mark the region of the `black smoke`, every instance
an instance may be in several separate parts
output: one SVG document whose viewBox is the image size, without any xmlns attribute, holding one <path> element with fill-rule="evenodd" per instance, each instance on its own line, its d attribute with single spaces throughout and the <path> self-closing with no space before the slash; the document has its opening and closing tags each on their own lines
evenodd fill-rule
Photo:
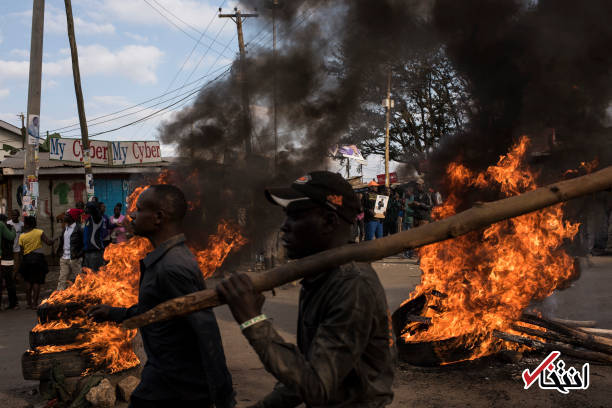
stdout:
<svg viewBox="0 0 612 408">
<path fill-rule="evenodd" d="M 431 181 L 438 180 L 449 162 L 459 158 L 475 171 L 494 163 L 522 134 L 534 135 L 553 128 L 557 139 L 551 154 L 537 163 L 544 178 L 558 179 L 563 171 L 598 156 L 602 165 L 611 163 L 610 134 L 607 123 L 611 92 L 612 2 L 601 0 L 582 2 L 563 0 L 439 0 L 435 1 L 419 0 L 290 0 L 276 11 L 279 42 L 276 57 L 270 48 L 248 48 L 245 78 L 241 78 L 238 60 L 227 76 L 202 89 L 195 103 L 161 127 L 161 142 L 177 144 L 180 161 L 178 183 L 192 195 L 201 195 L 202 203 L 190 223 L 195 238 L 202 239 L 213 232 L 220 218 L 238 219 L 246 213 L 245 231 L 257 252 L 271 231 L 277 228 L 283 213 L 264 202 L 264 186 L 287 183 L 310 170 L 324 168 L 328 148 L 345 137 L 358 108 L 365 81 L 376 81 L 383 88 L 388 68 L 418 51 L 443 47 L 458 72 L 468 81 L 471 101 L 467 131 L 450 136 L 429 156 Z M 245 12 L 257 8 L 260 17 L 247 22 L 271 31 L 271 1 L 247 0 L 241 3 Z M 241 110 L 241 81 L 245 79 L 251 107 L 248 131 L 243 125 Z M 276 156 L 271 114 L 275 82 L 276 90 L 279 138 L 279 152 Z M 246 156 L 243 142 L 252 137 L 253 153 Z M 196 169 L 198 178 L 186 178 Z"/>
</svg>

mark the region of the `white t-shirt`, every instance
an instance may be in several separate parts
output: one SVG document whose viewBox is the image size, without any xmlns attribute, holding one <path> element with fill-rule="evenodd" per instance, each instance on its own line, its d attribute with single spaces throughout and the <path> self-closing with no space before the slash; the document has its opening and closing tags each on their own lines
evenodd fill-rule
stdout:
<svg viewBox="0 0 612 408">
<path fill-rule="evenodd" d="M 23 230 L 23 225 L 24 225 L 22 221 L 17 222 L 19 223 L 14 223 L 11 219 L 7 223 L 7 224 L 12 225 L 15 230 L 16 234 L 15 238 L 14 243 L 13 251 L 17 253 L 20 252 L 19 240 L 19 236 L 20 236 Z"/>
<path fill-rule="evenodd" d="M 76 223 L 74 223 L 71 225 L 66 227 L 64 234 L 63 254 L 62 258 L 65 259 L 71 259 L 70 248 L 70 238 L 74 230 Z"/>
</svg>

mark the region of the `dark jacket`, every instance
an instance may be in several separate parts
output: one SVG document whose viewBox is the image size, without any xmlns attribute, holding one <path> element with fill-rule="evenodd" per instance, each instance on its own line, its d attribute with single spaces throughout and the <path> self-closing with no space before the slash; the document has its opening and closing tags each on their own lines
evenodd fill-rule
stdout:
<svg viewBox="0 0 612 408">
<path fill-rule="evenodd" d="M 231 376 L 227 368 L 219 330 L 214 313 L 210 309 L 196 312 L 181 318 L 150 324 L 140 329 L 147 358 L 147 362 L 141 374 L 141 381 L 133 395 L 139 398 L 149 400 L 181 400 L 185 401 L 208 400 L 219 408 L 233 407 L 235 403 Z M 128 318 L 144 312 L 165 301 L 197 291 L 205 289 L 205 282 L 196 260 L 185 244 L 185 236 L 180 234 L 163 243 L 142 260 L 138 304 L 129 308 L 112 308 L 109 320 L 119 323 Z"/>
<path fill-rule="evenodd" d="M 279 385 L 257 406 L 268 408 L 294 407 L 303 402 L 309 407 L 382 407 L 391 403 L 393 396 L 392 390 L 396 353 L 389 312 L 383 287 L 371 265 L 362 263 L 352 263 L 303 281 L 299 304 L 297 347 L 284 341 L 276 331 L 269 320 L 248 327 L 243 333 L 259 356 L 266 369 L 279 380 Z"/>
<path fill-rule="evenodd" d="M 16 234 L 15 230 L 3 222 L 0 222 L 0 241 L 6 240 L 11 242 L 13 244 Z M 0 244 L 0 257 L 2 253 L 2 247 Z"/>
<path fill-rule="evenodd" d="M 106 233 L 105 223 L 103 218 L 96 203 L 89 202 L 91 203 L 87 203 L 87 208 L 89 216 L 86 220 L 83 230 L 83 244 L 85 252 L 96 251 L 103 251 L 104 249 L 103 238 L 105 237 Z"/>
<path fill-rule="evenodd" d="M 70 259 L 78 259 L 83 257 L 83 243 L 83 230 L 81 226 L 78 222 L 75 222 L 75 226 L 73 231 L 70 237 Z M 60 257 L 63 253 L 64 247 L 64 230 L 60 237 L 59 246 L 57 252 Z"/>
</svg>

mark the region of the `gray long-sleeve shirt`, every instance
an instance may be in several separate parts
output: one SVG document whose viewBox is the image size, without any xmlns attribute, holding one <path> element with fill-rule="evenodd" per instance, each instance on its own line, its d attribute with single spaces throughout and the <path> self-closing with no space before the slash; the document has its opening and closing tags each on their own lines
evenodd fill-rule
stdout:
<svg viewBox="0 0 612 408">
<path fill-rule="evenodd" d="M 154 323 L 140 329 L 148 360 L 142 372 L 141 381 L 132 395 L 147 400 L 207 400 L 222 408 L 233 407 L 235 403 L 231 376 L 227 368 L 219 330 L 214 313 L 210 310 L 203 310 L 178 319 Z M 185 236 L 180 234 L 161 244 L 141 261 L 141 272 L 138 304 L 129 308 L 112 308 L 110 316 L 111 320 L 119 323 L 126 319 L 146 311 L 167 300 L 205 289 L 205 283 L 196 260 L 185 244 Z"/>
<path fill-rule="evenodd" d="M 375 272 L 369 264 L 352 263 L 303 281 L 299 304 L 298 331 L 298 347 L 285 342 L 268 320 L 245 329 L 243 333 L 259 356 L 266 369 L 279 380 L 279 385 L 257 406 L 268 408 L 294 407 L 303 402 L 310 407 L 382 407 L 389 404 L 393 398 L 392 385 L 395 367 L 396 353 L 389 312 L 384 291 Z"/>
</svg>

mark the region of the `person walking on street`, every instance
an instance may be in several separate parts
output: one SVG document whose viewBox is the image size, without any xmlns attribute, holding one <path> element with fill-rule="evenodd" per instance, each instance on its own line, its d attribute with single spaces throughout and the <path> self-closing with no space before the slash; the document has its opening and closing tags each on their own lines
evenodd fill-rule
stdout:
<svg viewBox="0 0 612 408">
<path fill-rule="evenodd" d="M 14 246 L 14 240 L 10 239 L 1 239 L 0 272 L 0 310 L 2 307 L 2 294 L 5 287 L 6 289 L 9 302 L 7 308 L 15 310 L 19 309 L 16 291 L 15 279 L 14 256 L 13 250 Z M 0 214 L 0 222 L 6 226 L 10 231 L 14 232 L 14 229 L 12 225 L 8 223 L 8 217 L 4 214 Z"/>
<path fill-rule="evenodd" d="M 83 248 L 84 252 L 83 259 L 83 266 L 90 269 L 95 272 L 104 264 L 103 254 L 104 250 L 103 237 L 105 236 L 104 221 L 97 202 L 87 202 L 85 214 L 86 213 L 87 217 L 83 231 Z"/>
<path fill-rule="evenodd" d="M 81 215 L 75 210 L 69 210 L 65 213 L 64 220 L 65 227 L 63 233 L 60 238 L 60 243 L 58 247 L 58 254 L 60 257 L 60 271 L 57 289 L 59 291 L 66 289 L 69 278 L 75 277 L 81 272 L 83 257 L 83 231 L 81 225 L 76 221 Z"/>
<path fill-rule="evenodd" d="M 164 407 L 189 408 L 228 408 L 236 406 L 231 376 L 227 367 L 219 330 L 213 311 L 208 309 L 192 313 L 182 318 L 155 323 L 145 326 L 141 330 L 147 361 L 142 371 L 140 383 L 131 395 L 130 408 L 160 408 Z M 205 289 L 205 283 L 196 259 L 186 245 L 183 230 L 183 222 L 187 209 L 187 202 L 181 190 L 172 185 L 152 185 L 139 196 L 135 213 L 131 214 L 134 233 L 149 240 L 155 248 L 141 262 L 138 303 L 130 308 L 120 308 L 103 305 L 94 306 L 88 311 L 88 315 L 98 321 L 112 321 L 117 323 L 148 310 L 165 301 Z"/>
<path fill-rule="evenodd" d="M 216 287 L 218 296 L 228 304 L 235 320 L 265 367 L 279 382 L 267 396 L 251 407 L 264 408 L 295 407 L 303 403 L 308 407 L 382 407 L 390 404 L 393 398 L 392 387 L 396 355 L 395 345 L 385 293 L 377 275 L 369 263 L 352 262 L 301 280 L 297 332 L 297 347 L 282 338 L 266 315 L 262 314 L 263 296 L 255 291 L 251 280 L 247 274 L 236 274 Z M 281 229 L 289 258 L 298 259 L 347 244 L 351 238 L 351 227 L 359 210 L 359 204 L 348 182 L 336 173 L 321 171 L 310 173 L 294 182 L 290 188 L 268 189 L 266 195 L 269 201 L 284 208 L 286 217 Z"/>
<path fill-rule="evenodd" d="M 42 229 L 37 228 L 37 222 L 35 216 L 26 216 L 24 219 L 24 231 L 19 238 L 19 244 L 23 253 L 22 264 L 21 262 L 19 273 L 27 284 L 26 291 L 26 299 L 28 306 L 33 309 L 37 309 L 40 292 L 40 285 L 44 284 L 46 275 L 48 272 L 48 265 L 44 254 L 42 251 L 42 244 L 44 243 L 50 246 L 53 244 L 53 240 L 49 239 L 44 233 Z"/>
</svg>

